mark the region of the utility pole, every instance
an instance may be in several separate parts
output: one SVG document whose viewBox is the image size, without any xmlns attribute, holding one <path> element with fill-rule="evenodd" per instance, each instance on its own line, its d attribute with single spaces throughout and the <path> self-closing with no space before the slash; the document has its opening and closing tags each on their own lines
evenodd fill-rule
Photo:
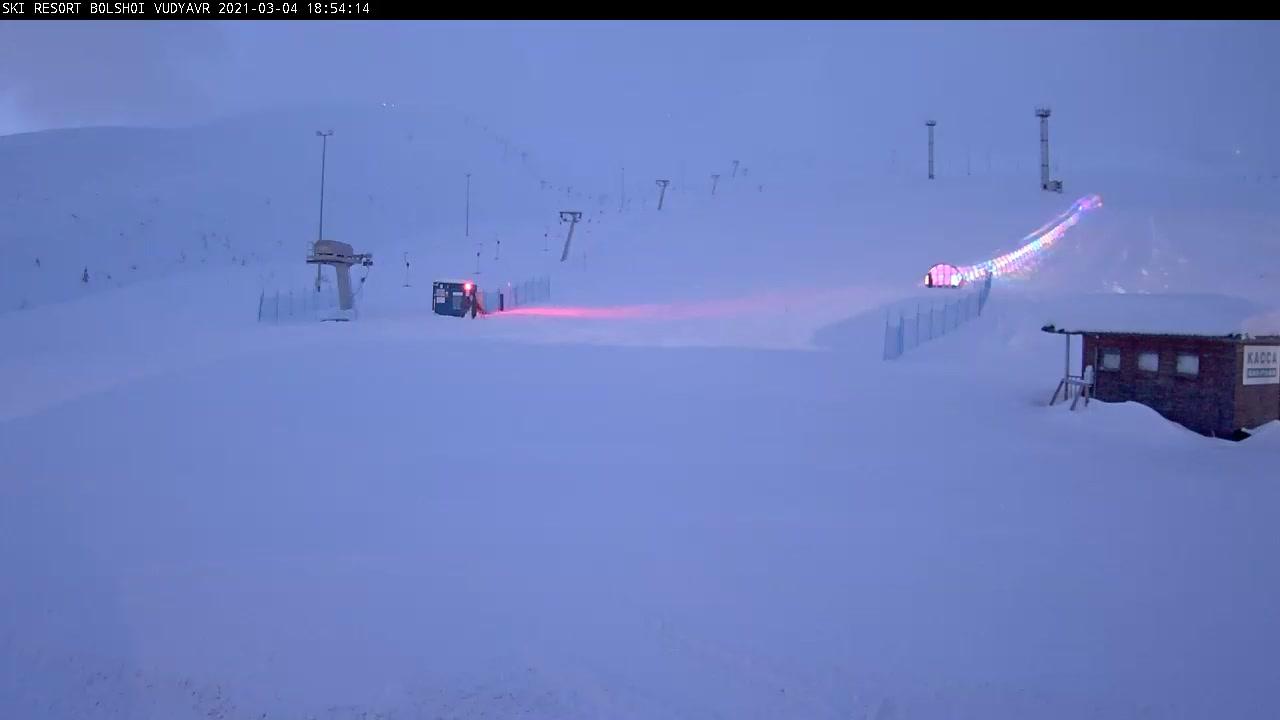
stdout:
<svg viewBox="0 0 1280 720">
<path fill-rule="evenodd" d="M 1040 146 L 1041 150 L 1040 157 L 1040 179 L 1042 189 L 1049 189 L 1050 174 L 1049 170 L 1048 127 L 1048 119 L 1051 114 L 1051 110 L 1046 107 L 1036 109 L 1036 115 L 1040 121 Z"/>
<path fill-rule="evenodd" d="M 562 253 L 561 262 L 566 261 L 569 255 L 570 245 L 575 227 L 577 223 L 581 218 L 583 212 L 577 211 L 560 211 L 560 222 L 570 221 L 570 225 L 565 244 Z"/>
<path fill-rule="evenodd" d="M 660 179 L 655 182 L 660 188 L 660 196 L 658 206 L 659 212 L 662 208 L 666 189 L 670 182 L 668 179 Z"/>
<path fill-rule="evenodd" d="M 711 177 L 713 182 L 712 191 L 713 197 L 716 193 L 716 187 L 718 183 L 718 179 L 720 178 L 720 174 L 712 174 Z"/>
<path fill-rule="evenodd" d="M 317 243 L 323 240 L 323 213 L 324 207 L 325 185 L 327 150 L 327 138 L 333 135 L 333 130 L 323 131 L 316 130 L 316 135 L 322 138 L 322 166 L 320 190 L 319 225 L 318 232 Z M 321 291 L 321 265 L 317 263 L 317 272 L 315 284 L 315 289 L 317 293 Z"/>
<path fill-rule="evenodd" d="M 937 124 L 935 120 L 929 120 L 925 122 L 928 129 L 928 179 L 935 179 L 934 166 L 934 129 Z"/>
<path fill-rule="evenodd" d="M 733 160 L 732 163 L 733 167 L 732 178 L 736 178 L 738 172 L 739 164 L 739 160 Z"/>
<path fill-rule="evenodd" d="M 470 189 L 470 183 L 471 173 L 466 173 L 466 215 L 465 236 L 469 238 L 469 211 Z"/>
<path fill-rule="evenodd" d="M 316 131 L 316 135 L 322 138 L 322 167 L 320 189 L 319 227 L 317 240 L 323 240 L 323 211 L 325 191 L 325 181 L 327 150 L 327 138 L 333 135 L 333 131 L 330 130 L 326 132 Z"/>
</svg>

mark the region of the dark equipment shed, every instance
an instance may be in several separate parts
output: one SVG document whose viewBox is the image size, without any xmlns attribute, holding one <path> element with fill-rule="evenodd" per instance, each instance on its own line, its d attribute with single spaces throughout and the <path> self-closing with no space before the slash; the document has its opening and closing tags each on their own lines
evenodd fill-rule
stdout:
<svg viewBox="0 0 1280 720">
<path fill-rule="evenodd" d="M 1041 330 L 1065 336 L 1068 361 L 1059 387 L 1065 399 L 1068 388 L 1086 386 L 1092 398 L 1106 402 L 1137 402 L 1194 431 L 1207 436 L 1237 439 L 1248 437 L 1248 431 L 1280 417 L 1280 331 L 1271 330 L 1276 318 L 1259 317 L 1255 308 L 1230 298 L 1226 304 L 1209 296 L 1143 296 L 1136 300 L 1117 300 L 1111 304 L 1117 313 L 1084 312 L 1072 323 L 1047 323 Z M 1080 336 L 1078 376 L 1073 370 L 1071 336 Z"/>
</svg>

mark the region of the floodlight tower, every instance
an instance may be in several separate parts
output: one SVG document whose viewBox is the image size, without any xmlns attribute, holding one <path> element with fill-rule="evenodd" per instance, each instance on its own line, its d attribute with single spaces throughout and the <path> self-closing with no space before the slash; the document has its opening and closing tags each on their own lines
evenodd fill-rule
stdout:
<svg viewBox="0 0 1280 720">
<path fill-rule="evenodd" d="M 660 190 L 660 196 L 658 206 L 659 212 L 662 208 L 665 195 L 665 191 L 670 182 L 668 179 L 659 179 L 655 181 Z"/>
<path fill-rule="evenodd" d="M 928 129 L 928 179 L 935 179 L 934 166 L 934 129 L 937 123 L 935 120 L 930 119 L 925 122 Z"/>
<path fill-rule="evenodd" d="M 1042 190 L 1062 193 L 1062 181 L 1050 179 L 1049 152 L 1048 121 L 1052 111 L 1047 107 L 1038 107 L 1035 112 L 1040 121 L 1040 177 Z"/>
<path fill-rule="evenodd" d="M 1042 189 L 1048 190 L 1049 180 L 1049 155 L 1048 120 L 1051 114 L 1051 109 L 1047 107 L 1041 107 L 1036 109 L 1035 113 L 1040 121 L 1040 176 Z"/>
</svg>

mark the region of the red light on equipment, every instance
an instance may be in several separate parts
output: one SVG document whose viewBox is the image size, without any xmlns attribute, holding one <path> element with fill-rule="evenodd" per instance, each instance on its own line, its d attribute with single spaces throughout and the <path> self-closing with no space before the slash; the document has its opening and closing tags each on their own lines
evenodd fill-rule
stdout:
<svg viewBox="0 0 1280 720">
<path fill-rule="evenodd" d="M 472 288 L 472 284 L 468 282 L 464 284 L 464 292 L 469 294 Z"/>
</svg>

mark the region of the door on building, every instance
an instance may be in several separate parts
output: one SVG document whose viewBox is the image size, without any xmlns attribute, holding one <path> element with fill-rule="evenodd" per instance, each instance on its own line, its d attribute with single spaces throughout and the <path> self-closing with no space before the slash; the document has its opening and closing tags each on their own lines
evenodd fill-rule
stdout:
<svg viewBox="0 0 1280 720">
<path fill-rule="evenodd" d="M 1067 343 L 1069 356 L 1068 361 L 1071 370 L 1071 374 L 1078 377 L 1082 375 L 1084 366 L 1083 359 L 1083 350 L 1084 340 L 1083 336 L 1079 336 L 1078 341 L 1075 336 L 1067 335 Z"/>
</svg>

